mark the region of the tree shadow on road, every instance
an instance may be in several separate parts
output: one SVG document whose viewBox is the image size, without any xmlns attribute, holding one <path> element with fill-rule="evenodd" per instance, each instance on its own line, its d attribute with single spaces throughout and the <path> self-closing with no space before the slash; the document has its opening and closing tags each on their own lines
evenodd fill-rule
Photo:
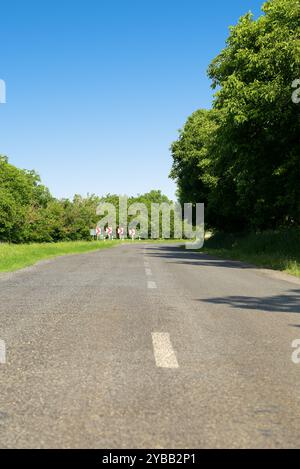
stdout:
<svg viewBox="0 0 300 469">
<path fill-rule="evenodd" d="M 195 265 L 199 266 L 218 267 L 240 269 L 249 269 L 258 268 L 255 266 L 250 264 L 242 263 L 239 261 L 221 259 L 204 253 L 186 250 L 182 247 L 174 246 L 153 246 L 145 248 L 147 255 L 153 257 L 157 257 L 167 259 L 171 261 L 176 261 L 177 264 Z"/>
<path fill-rule="evenodd" d="M 266 312 L 295 313 L 300 313 L 300 289 L 292 289 L 283 294 L 265 297 L 239 296 L 233 296 L 214 298 L 202 299 L 196 300 L 218 305 L 226 305 L 236 309 L 240 309 L 257 310 Z M 236 269 L 258 269 L 259 267 L 235 261 L 221 259 L 208 255 L 197 252 L 187 251 L 184 248 L 176 246 L 150 246 L 146 248 L 147 254 L 151 257 L 156 257 L 166 259 L 181 264 L 214 267 L 218 267 Z"/>
<path fill-rule="evenodd" d="M 265 297 L 234 296 L 216 298 L 202 299 L 200 301 L 212 304 L 225 305 L 238 309 L 242 309 L 257 310 L 267 312 L 296 313 L 300 313 L 300 289 L 295 290 L 291 290 L 286 294 L 277 295 Z"/>
</svg>

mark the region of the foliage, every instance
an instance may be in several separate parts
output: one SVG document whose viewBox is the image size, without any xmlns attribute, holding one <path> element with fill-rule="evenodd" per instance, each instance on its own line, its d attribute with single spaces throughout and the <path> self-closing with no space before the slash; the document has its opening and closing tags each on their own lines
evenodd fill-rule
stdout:
<svg viewBox="0 0 300 469">
<path fill-rule="evenodd" d="M 46 187 L 42 185 L 39 176 L 33 171 L 22 170 L 17 168 L 9 163 L 7 157 L 0 156 L 0 241 L 17 243 L 24 242 L 53 242 L 65 240 L 86 240 L 90 239 L 89 229 L 95 226 L 97 221 L 96 208 L 100 199 L 93 195 L 84 198 L 76 194 L 72 201 L 54 199 Z"/>
<path fill-rule="evenodd" d="M 137 208 L 137 211 L 133 210 L 134 214 L 128 215 L 127 219 L 128 225 L 138 219 L 140 222 L 136 224 L 137 234 L 143 238 L 151 238 L 151 205 L 156 204 L 160 205 L 165 203 L 168 204 L 172 204 L 171 200 L 159 190 L 151 190 L 150 192 L 143 194 L 139 194 L 135 196 L 128 197 L 127 204 L 128 208 L 131 207 Z M 101 198 L 101 202 L 110 203 L 116 208 L 117 221 L 117 225 L 119 225 L 119 195 L 113 194 L 107 194 L 106 196 Z M 138 204 L 143 204 L 147 209 L 147 217 L 138 209 Z M 174 221 L 171 213 L 171 236 L 173 232 Z M 148 226 L 148 232 L 142 232 L 142 226 Z M 159 229 L 161 235 L 161 214 L 159 220 L 160 225 Z"/>
<path fill-rule="evenodd" d="M 224 258 L 244 261 L 262 267 L 285 271 L 289 273 L 300 277 L 300 230 L 295 228 L 275 231 L 266 231 L 262 233 L 237 234 L 219 233 L 214 234 L 206 243 L 204 247 L 204 252 Z"/>
<path fill-rule="evenodd" d="M 90 240 L 90 229 L 95 227 L 98 221 L 97 208 L 100 202 L 110 202 L 116 207 L 118 216 L 119 195 L 109 194 L 101 198 L 94 195 L 83 197 L 79 195 L 75 195 L 72 201 L 67 199 L 57 199 L 52 197 L 48 189 L 42 185 L 39 176 L 33 171 L 28 171 L 19 169 L 9 163 L 6 157 L 0 155 L 0 242 L 31 243 Z M 151 203 L 157 203 L 170 202 L 168 198 L 159 191 L 151 191 L 148 193 L 128 198 L 128 206 L 134 203 L 144 203 L 149 210 L 149 231 L 150 223 Z M 128 221 L 132 221 L 135 217 L 130 215 Z"/>
<path fill-rule="evenodd" d="M 240 19 L 237 25 L 231 28 L 225 49 L 214 59 L 209 68 L 209 73 L 213 87 L 217 89 L 212 111 L 198 111 L 191 116 L 176 142 L 171 147 L 174 162 L 171 177 L 177 180 L 181 199 L 194 202 L 205 202 L 208 225 L 227 231 L 240 231 L 248 229 L 264 229 L 300 225 L 300 186 L 298 180 L 300 172 L 300 106 L 292 102 L 292 82 L 300 76 L 300 0 L 271 0 L 263 5 L 263 15 L 256 19 L 249 13 Z"/>
</svg>

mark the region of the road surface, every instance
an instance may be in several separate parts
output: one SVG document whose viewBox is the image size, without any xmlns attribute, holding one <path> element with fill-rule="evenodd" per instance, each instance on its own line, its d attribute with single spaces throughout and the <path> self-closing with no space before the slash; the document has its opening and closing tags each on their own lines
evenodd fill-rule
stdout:
<svg viewBox="0 0 300 469">
<path fill-rule="evenodd" d="M 12 274 L 3 274 L 0 278 L 0 338 L 6 343 L 6 364 L 0 364 L 0 447 L 5 448 L 209 448 L 295 448 L 300 446 L 300 366 L 292 362 L 292 342 L 300 337 L 300 282 L 292 278 L 262 271 L 234 262 L 214 259 L 205 255 L 183 250 L 176 245 L 127 245 L 82 255 L 61 257 Z"/>
</svg>

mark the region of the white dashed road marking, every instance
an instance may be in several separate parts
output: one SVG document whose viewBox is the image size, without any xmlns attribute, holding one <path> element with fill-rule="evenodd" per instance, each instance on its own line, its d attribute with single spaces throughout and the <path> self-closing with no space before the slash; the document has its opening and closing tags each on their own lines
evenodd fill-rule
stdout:
<svg viewBox="0 0 300 469">
<path fill-rule="evenodd" d="M 152 276 L 152 272 L 150 268 L 146 268 L 145 271 L 147 276 Z"/>
<path fill-rule="evenodd" d="M 4 340 L 0 340 L 0 364 L 5 364 L 6 362 L 6 346 Z"/>
<path fill-rule="evenodd" d="M 170 336 L 168 333 L 152 333 L 152 339 L 156 366 L 160 368 L 170 368 L 175 369 L 180 367 L 177 360 L 176 355 L 171 343 Z"/>
<path fill-rule="evenodd" d="M 156 283 L 153 281 L 148 281 L 147 284 L 148 289 L 156 289 L 157 287 Z"/>
</svg>

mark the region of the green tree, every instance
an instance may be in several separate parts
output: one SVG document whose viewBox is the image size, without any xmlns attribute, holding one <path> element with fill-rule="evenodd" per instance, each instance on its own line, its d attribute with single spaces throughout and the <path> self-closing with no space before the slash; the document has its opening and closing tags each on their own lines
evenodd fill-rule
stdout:
<svg viewBox="0 0 300 469">
<path fill-rule="evenodd" d="M 226 47 L 210 66 L 209 75 L 213 81 L 213 86 L 219 88 L 216 94 L 214 108 L 221 113 L 220 125 L 215 146 L 215 174 L 219 182 L 214 203 L 219 206 L 221 212 L 235 211 L 241 227 L 272 228 L 286 224 L 290 226 L 300 222 L 300 186 L 298 180 L 300 172 L 300 135 L 299 131 L 300 117 L 300 108 L 291 101 L 293 79 L 300 77 L 300 0 L 272 0 L 264 4 L 263 9 L 264 15 L 255 20 L 250 13 L 241 18 L 237 25 L 231 29 Z M 226 228 L 236 228 L 235 224 Z"/>
<path fill-rule="evenodd" d="M 198 110 L 189 117 L 183 129 L 180 131 L 178 140 L 172 143 L 171 149 L 173 160 L 173 164 L 170 176 L 172 179 L 176 180 L 178 188 L 177 195 L 181 204 L 188 203 L 203 203 L 207 206 L 206 217 L 208 223 L 212 222 L 213 214 L 208 212 L 210 195 L 216 186 L 217 180 L 213 172 L 213 143 L 218 127 L 217 113 L 214 111 L 202 110 Z"/>
<path fill-rule="evenodd" d="M 170 175 L 178 182 L 178 194 L 181 201 L 206 202 L 206 219 L 211 226 L 228 231 L 242 231 L 248 229 L 267 229 L 300 224 L 300 186 L 298 180 L 300 173 L 300 106 L 292 101 L 292 82 L 300 76 L 300 0 L 271 0 L 263 5 L 263 15 L 256 20 L 250 12 L 242 17 L 236 26 L 231 28 L 225 49 L 214 59 L 209 68 L 209 75 L 216 93 L 212 111 L 198 111 L 189 118 L 177 142 L 172 144 L 173 167 Z"/>
<path fill-rule="evenodd" d="M 50 198 L 49 192 L 45 187 L 40 184 L 40 180 L 37 174 L 32 171 L 21 170 L 10 164 L 6 156 L 0 156 L 0 239 L 3 241 L 11 241 L 16 242 L 24 240 L 30 230 L 28 222 L 28 216 L 31 208 L 41 206 L 46 206 L 47 202 Z"/>
<path fill-rule="evenodd" d="M 65 240 L 75 240 L 90 239 L 89 229 L 95 226 L 97 221 L 96 208 L 100 199 L 94 195 L 85 197 L 77 195 L 71 201 L 66 199 L 60 200 L 53 198 L 48 189 L 41 183 L 40 178 L 35 171 L 20 170 L 9 163 L 7 157 L 0 156 L 0 240 L 11 242 L 53 242 Z"/>
</svg>

